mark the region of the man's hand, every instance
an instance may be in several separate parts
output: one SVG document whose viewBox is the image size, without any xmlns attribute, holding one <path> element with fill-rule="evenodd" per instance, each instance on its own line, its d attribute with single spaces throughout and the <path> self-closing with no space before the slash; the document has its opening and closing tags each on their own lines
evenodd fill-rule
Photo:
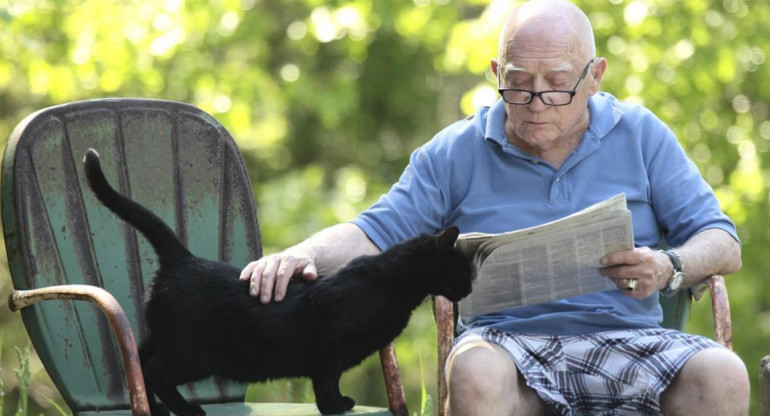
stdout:
<svg viewBox="0 0 770 416">
<path fill-rule="evenodd" d="M 379 253 L 379 249 L 357 225 L 350 223 L 342 223 L 324 229 L 302 242 L 279 253 L 267 256 L 248 264 L 241 272 L 240 280 L 250 280 L 249 293 L 255 297 L 259 296 L 263 304 L 269 303 L 273 297 L 277 303 L 284 300 L 288 285 L 292 277 L 298 276 L 307 281 L 312 281 L 318 278 L 318 274 L 328 275 L 336 271 L 354 258 L 363 255 L 371 255 Z"/>
<path fill-rule="evenodd" d="M 293 276 L 299 276 L 308 281 L 315 280 L 318 276 L 315 263 L 309 256 L 288 251 L 267 256 L 250 263 L 243 269 L 239 278 L 241 280 L 250 280 L 249 294 L 254 297 L 259 296 L 262 303 L 266 304 L 270 302 L 273 295 L 276 302 L 280 302 L 284 299 L 289 282 Z"/>
<path fill-rule="evenodd" d="M 630 250 L 625 250 L 611 253 L 601 259 L 602 266 L 600 273 L 612 279 L 621 291 L 634 298 L 641 299 L 649 296 L 666 287 L 669 279 L 673 273 L 673 267 L 669 258 L 665 254 L 654 251 L 647 247 L 641 247 Z M 627 279 L 636 279 L 637 283 L 633 290 L 627 289 L 626 285 Z"/>
</svg>

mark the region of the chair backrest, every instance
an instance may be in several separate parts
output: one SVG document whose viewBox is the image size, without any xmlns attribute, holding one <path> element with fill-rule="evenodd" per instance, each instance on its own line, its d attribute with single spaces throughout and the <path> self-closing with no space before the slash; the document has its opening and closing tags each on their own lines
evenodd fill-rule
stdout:
<svg viewBox="0 0 770 416">
<path fill-rule="evenodd" d="M 242 265 L 261 256 L 261 243 L 253 194 L 243 160 L 231 136 L 214 118 L 193 106 L 169 101 L 133 99 L 102 99 L 71 103 L 46 109 L 30 115 L 16 127 L 7 143 L 2 164 L 2 215 L 7 254 L 14 288 L 25 289 L 75 283 L 102 286 L 114 295 L 125 311 L 139 341 L 146 332 L 143 310 L 143 295 L 158 261 L 148 242 L 99 203 L 87 187 L 82 170 L 82 157 L 89 147 L 99 151 L 107 178 L 123 193 L 144 204 L 165 220 L 196 255 Z M 106 321 L 89 303 L 52 300 L 22 310 L 22 316 L 34 346 L 56 386 L 74 412 L 101 409 L 128 408 L 129 400 L 117 350 Z M 211 379 L 182 389 L 185 395 L 200 403 L 242 400 L 246 386 Z"/>
</svg>

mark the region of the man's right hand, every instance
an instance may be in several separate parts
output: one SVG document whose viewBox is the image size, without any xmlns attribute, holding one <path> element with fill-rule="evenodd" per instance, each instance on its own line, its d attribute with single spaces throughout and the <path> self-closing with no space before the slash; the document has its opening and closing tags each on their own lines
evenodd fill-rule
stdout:
<svg viewBox="0 0 770 416">
<path fill-rule="evenodd" d="M 308 281 L 314 281 L 318 276 L 316 266 L 313 260 L 307 255 L 286 251 L 264 257 L 247 265 L 242 271 L 239 280 L 250 280 L 249 294 L 254 297 L 259 296 L 262 303 L 266 304 L 270 302 L 274 295 L 275 302 L 280 302 L 284 299 L 289 282 L 293 276 L 299 276 Z"/>
<path fill-rule="evenodd" d="M 250 280 L 249 290 L 251 295 L 255 297 L 259 296 L 262 303 L 267 305 L 273 297 L 277 303 L 284 300 L 288 285 L 292 277 L 297 276 L 307 281 L 312 281 L 318 278 L 319 270 L 326 275 L 334 272 L 346 264 L 352 259 L 361 255 L 370 255 L 380 253 L 379 249 L 357 225 L 350 223 L 343 223 L 323 229 L 306 240 L 279 253 L 267 256 L 248 264 L 241 272 L 240 280 Z"/>
</svg>

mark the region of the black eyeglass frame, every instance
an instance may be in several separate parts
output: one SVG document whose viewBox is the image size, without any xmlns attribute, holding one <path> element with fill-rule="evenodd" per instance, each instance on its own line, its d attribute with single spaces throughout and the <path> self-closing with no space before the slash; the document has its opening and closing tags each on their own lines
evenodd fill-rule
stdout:
<svg viewBox="0 0 770 416">
<path fill-rule="evenodd" d="M 591 66 L 598 58 L 593 58 L 586 65 L 575 87 L 571 90 L 560 90 L 534 91 L 521 89 L 501 88 L 500 81 L 501 83 L 500 69 L 501 65 L 498 65 L 498 91 L 505 102 L 514 105 L 528 105 L 532 103 L 535 97 L 538 97 L 544 105 L 551 106 L 563 106 L 570 105 L 573 99 L 588 73 L 588 71 Z M 566 103 L 560 104 L 551 104 L 546 102 L 543 98 L 543 94 L 548 94 L 553 93 L 569 94 L 570 98 Z M 514 102 L 508 101 L 505 97 L 505 93 L 510 91 L 529 94 L 529 99 L 525 102 Z"/>
</svg>

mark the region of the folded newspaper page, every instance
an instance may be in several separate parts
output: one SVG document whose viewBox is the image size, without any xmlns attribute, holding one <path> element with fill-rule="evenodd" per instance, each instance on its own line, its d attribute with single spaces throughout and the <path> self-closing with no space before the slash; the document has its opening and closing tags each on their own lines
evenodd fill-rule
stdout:
<svg viewBox="0 0 770 416">
<path fill-rule="evenodd" d="M 486 234 L 478 233 L 462 234 L 456 244 L 457 249 L 472 259 L 474 270 L 473 292 L 459 303 L 459 313 L 464 316 L 473 316 L 531 304 L 535 304 L 603 290 L 616 289 L 615 284 L 608 278 L 599 274 L 600 259 L 610 252 L 634 248 L 631 214 L 627 207 L 625 194 L 619 194 L 564 218 L 538 226 L 500 234 Z"/>
</svg>

